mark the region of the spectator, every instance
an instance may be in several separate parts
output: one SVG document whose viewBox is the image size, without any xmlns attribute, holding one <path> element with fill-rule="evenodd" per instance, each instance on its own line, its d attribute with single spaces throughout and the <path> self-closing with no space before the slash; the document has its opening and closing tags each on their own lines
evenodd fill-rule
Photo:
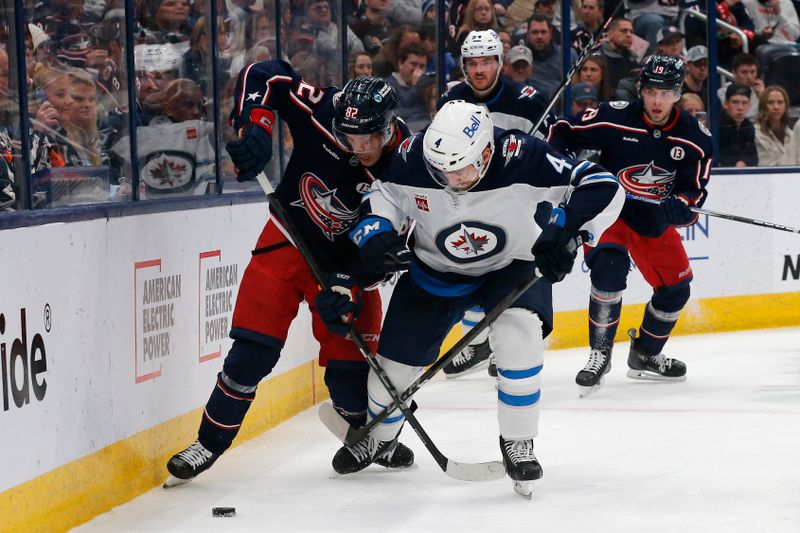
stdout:
<svg viewBox="0 0 800 533">
<path fill-rule="evenodd" d="M 155 45 L 137 45 L 134 50 L 135 63 L 141 91 L 139 98 L 141 106 L 141 117 L 143 124 L 147 124 L 152 117 L 162 114 L 163 100 L 163 91 L 169 82 L 179 77 L 179 73 L 182 63 L 182 58 L 171 44 L 165 44 Z M 143 82 L 146 78 L 147 82 Z"/>
<path fill-rule="evenodd" d="M 649 41 L 650 45 L 647 51 L 648 55 L 653 53 L 659 40 L 658 32 L 666 27 L 677 22 L 678 12 L 678 2 L 673 1 L 655 0 L 642 0 L 644 1 L 630 2 L 630 16 L 633 21 L 633 27 L 635 34 Z"/>
<path fill-rule="evenodd" d="M 789 126 L 789 101 L 788 94 L 784 88 L 776 85 L 772 85 L 766 88 L 759 99 L 759 106 L 755 129 L 755 137 L 759 166 L 792 166 L 800 164 L 800 152 L 798 148 L 798 142 Z"/>
<path fill-rule="evenodd" d="M 760 95 L 763 93 L 765 85 L 763 81 L 759 76 L 757 63 L 755 57 L 749 54 L 741 54 L 734 57 L 732 63 L 733 83 L 743 84 L 751 88 L 751 101 L 748 110 L 747 118 L 752 119 L 756 117 Z M 726 91 L 730 83 L 721 86 L 717 94 L 724 106 Z"/>
<path fill-rule="evenodd" d="M 436 9 L 436 5 L 435 0 L 422 0 L 421 5 L 422 18 L 422 22 L 425 22 L 426 20 L 436 22 L 437 14 Z"/>
<path fill-rule="evenodd" d="M 572 41 L 572 47 L 576 54 L 580 54 L 588 45 L 596 31 L 600 28 L 602 24 L 601 20 L 603 15 L 603 4 L 602 0 L 582 0 L 579 15 L 580 22 L 571 29 Z"/>
<path fill-rule="evenodd" d="M 145 27 L 151 31 L 154 37 L 154 44 L 171 43 L 175 46 L 179 53 L 183 53 L 188 49 L 192 28 L 189 23 L 190 9 L 188 0 L 144 0 L 146 17 L 139 21 Z"/>
<path fill-rule="evenodd" d="M 421 44 L 427 54 L 428 64 L 428 72 L 436 73 L 440 72 L 437 63 L 438 58 L 436 53 L 437 41 L 437 30 L 435 22 L 430 20 L 424 20 L 419 27 L 419 33 L 421 40 Z M 449 73 L 456 64 L 455 60 L 451 52 L 446 50 L 444 56 L 444 65 L 443 74 Z M 510 42 L 510 36 L 506 35 Z"/>
<path fill-rule="evenodd" d="M 719 133 L 719 142 L 720 148 L 719 165 L 725 167 L 735 167 L 758 166 L 758 161 L 757 149 L 755 143 L 755 131 L 753 123 L 746 118 L 750 104 L 751 90 L 748 86 L 737 83 L 732 83 L 726 88 L 724 108 L 725 112 L 720 120 Z"/>
<path fill-rule="evenodd" d="M 744 32 L 746 36 L 751 50 L 755 45 L 755 27 L 746 7 L 741 0 L 717 0 L 717 13 L 718 19 L 736 27 Z M 737 33 L 729 32 L 719 28 L 717 34 L 718 47 L 717 52 L 718 65 L 729 68 L 731 59 L 742 52 L 743 43 L 741 38 Z"/>
<path fill-rule="evenodd" d="M 18 137 L 12 129 L 11 107 L 9 97 L 9 78 L 10 70 L 9 57 L 3 46 L 0 46 L 0 213 L 7 211 L 12 211 L 16 209 L 16 188 L 14 172 L 15 153 L 14 144 L 14 139 Z"/>
<path fill-rule="evenodd" d="M 171 122 L 178 123 L 193 120 L 199 120 L 204 117 L 203 96 L 199 87 L 195 81 L 185 78 L 180 78 L 170 82 L 166 87 L 164 91 L 164 104 L 163 108 L 164 114 Z"/>
<path fill-rule="evenodd" d="M 588 83 L 595 87 L 597 94 L 602 102 L 611 100 L 611 86 L 609 82 L 609 73 L 607 63 L 604 57 L 600 55 L 593 55 L 588 57 L 577 73 L 573 77 L 571 83 L 574 85 L 581 83 Z"/>
<path fill-rule="evenodd" d="M 75 155 L 66 161 L 68 166 L 99 166 L 108 163 L 107 158 L 101 149 L 101 144 L 98 129 L 97 88 L 92 79 L 84 75 L 71 74 L 69 77 L 71 81 L 70 96 L 73 102 L 68 111 L 64 121 L 64 125 L 66 132 L 66 138 L 72 149 L 67 155 Z"/>
<path fill-rule="evenodd" d="M 399 51 L 404 47 L 414 44 L 421 44 L 421 37 L 419 32 L 415 27 L 408 25 L 399 25 L 392 30 L 389 36 L 384 42 L 380 52 L 373 59 L 373 69 L 377 77 L 387 77 L 398 68 L 398 61 Z"/>
<path fill-rule="evenodd" d="M 666 26 L 657 32 L 657 54 L 680 58 L 684 47 L 684 34 L 675 26 Z"/>
<path fill-rule="evenodd" d="M 621 80 L 631 76 L 634 69 L 638 69 L 638 64 L 631 50 L 633 43 L 633 26 L 631 22 L 623 18 L 615 18 L 609 25 L 606 39 L 601 46 L 600 53 L 607 61 L 609 72 L 609 82 L 612 87 L 616 87 Z"/>
<path fill-rule="evenodd" d="M 372 76 L 373 70 L 373 64 L 371 56 L 367 53 L 362 51 L 350 55 L 350 59 L 348 67 L 349 78 L 352 79 L 361 76 Z"/>
<path fill-rule="evenodd" d="M 578 83 L 572 87 L 572 99 L 571 112 L 572 116 L 576 117 L 582 114 L 587 109 L 596 109 L 599 104 L 598 92 L 596 87 L 592 83 Z"/>
<path fill-rule="evenodd" d="M 561 47 L 552 43 L 552 28 L 550 23 L 544 16 L 535 14 L 529 19 L 526 45 L 531 49 L 533 60 L 533 80 L 537 90 L 547 97 L 551 97 L 560 83 L 563 75 L 562 70 L 562 54 Z M 570 50 L 571 57 L 569 62 L 574 63 L 575 59 L 574 51 Z"/>
<path fill-rule="evenodd" d="M 503 75 L 507 78 L 515 82 L 527 85 L 531 83 L 533 71 L 533 60 L 531 51 L 528 47 L 521 45 L 517 45 L 510 49 L 507 62 L 504 62 L 503 71 Z"/>
<path fill-rule="evenodd" d="M 776 55 L 797 50 L 798 46 L 797 42 L 800 37 L 800 23 L 796 9 L 791 0 L 744 0 L 743 2 L 752 19 L 757 36 L 757 44 L 756 53 L 761 70 L 766 73 L 771 61 Z"/>
<path fill-rule="evenodd" d="M 363 0 L 363 13 L 359 16 L 355 16 L 350 19 L 350 26 L 354 34 L 361 40 L 365 51 L 374 56 L 380 51 L 384 40 L 389 37 L 391 29 L 391 22 L 387 15 L 392 3 L 392 0 Z"/>
<path fill-rule="evenodd" d="M 401 49 L 398 62 L 398 69 L 386 78 L 388 84 L 395 89 L 398 99 L 398 115 L 405 120 L 412 131 L 417 131 L 430 121 L 430 117 L 416 85 L 419 79 L 425 71 L 427 66 L 427 60 L 424 50 L 417 44 L 411 44 Z"/>
<path fill-rule="evenodd" d="M 461 45 L 469 32 L 474 30 L 479 31 L 490 29 L 500 32 L 500 28 L 495 10 L 490 0 L 470 0 L 467 4 L 465 9 L 462 23 L 459 28 L 457 33 L 456 42 L 459 51 Z"/>
<path fill-rule="evenodd" d="M 690 92 L 685 92 L 681 97 L 678 106 L 681 110 L 697 118 L 699 113 L 705 113 L 705 107 L 703 102 L 698 94 Z"/>
<path fill-rule="evenodd" d="M 683 91 L 684 94 L 691 93 L 698 95 L 702 102 L 704 108 L 708 107 L 708 56 L 707 47 L 700 45 L 696 45 L 688 50 L 686 58 L 686 76 L 684 80 Z"/>
<path fill-rule="evenodd" d="M 308 51 L 297 52 L 292 58 L 290 62 L 292 66 L 301 76 L 305 80 L 310 84 L 317 87 L 322 87 L 331 85 L 332 79 L 327 63 L 323 58 L 318 55 Z"/>
</svg>

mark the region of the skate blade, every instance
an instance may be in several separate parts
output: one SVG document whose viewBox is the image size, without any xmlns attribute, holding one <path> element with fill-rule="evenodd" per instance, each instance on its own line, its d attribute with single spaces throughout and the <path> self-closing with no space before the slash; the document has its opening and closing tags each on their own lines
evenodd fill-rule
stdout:
<svg viewBox="0 0 800 533">
<path fill-rule="evenodd" d="M 521 481 L 513 480 L 513 487 L 516 493 L 528 500 L 532 500 L 532 496 L 534 481 Z"/>
<path fill-rule="evenodd" d="M 628 369 L 627 373 L 627 377 L 638 380 L 649 381 L 677 382 L 686 381 L 686 375 L 674 377 L 662 375 L 656 372 L 645 370 Z"/>
<path fill-rule="evenodd" d="M 579 390 L 579 398 L 584 398 L 592 394 L 601 388 L 603 384 L 601 382 L 597 384 L 592 386 L 578 386 Z"/>
<path fill-rule="evenodd" d="M 185 484 L 191 481 L 193 478 L 185 479 L 181 479 L 171 475 L 169 476 L 162 486 L 162 488 L 167 489 Z"/>
</svg>

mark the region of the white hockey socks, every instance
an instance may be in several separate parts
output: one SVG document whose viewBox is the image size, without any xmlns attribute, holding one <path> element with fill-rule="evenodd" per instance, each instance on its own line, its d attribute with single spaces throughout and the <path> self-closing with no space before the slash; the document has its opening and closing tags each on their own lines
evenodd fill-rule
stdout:
<svg viewBox="0 0 800 533">
<path fill-rule="evenodd" d="M 376 359 L 400 394 L 412 384 L 425 368 L 412 366 L 393 361 L 378 355 Z M 391 397 L 375 373 L 370 369 L 368 380 L 368 421 L 374 419 L 391 401 Z M 400 410 L 396 409 L 384 420 L 373 429 L 371 433 L 374 438 L 381 441 L 392 441 L 399 433 L 405 418 Z"/>
</svg>

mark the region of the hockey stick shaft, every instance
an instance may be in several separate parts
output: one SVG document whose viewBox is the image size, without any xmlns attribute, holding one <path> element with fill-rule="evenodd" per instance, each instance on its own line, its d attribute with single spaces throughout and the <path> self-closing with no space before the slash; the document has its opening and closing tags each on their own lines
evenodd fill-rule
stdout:
<svg viewBox="0 0 800 533">
<path fill-rule="evenodd" d="M 496 479 L 497 464 L 493 463 L 483 463 L 487 466 L 483 469 L 478 465 L 465 465 L 468 470 L 460 469 L 459 464 L 449 460 L 437 447 L 405 402 L 400 398 L 400 394 L 372 353 L 361 335 L 351 323 L 349 327 L 349 334 L 351 339 L 356 345 L 368 364 L 392 399 L 393 409 L 399 408 L 420 439 L 443 471 L 452 477 L 468 480 L 481 480 Z M 265 193 L 269 203 L 277 219 L 291 237 L 298 251 L 308 266 L 318 284 L 322 290 L 330 290 L 324 274 L 312 255 L 310 249 L 289 217 L 265 174 L 262 172 L 257 175 L 257 179 Z M 506 472 L 501 468 L 501 477 Z"/>
<path fill-rule="evenodd" d="M 571 82 L 571 80 L 574 75 L 591 55 L 599 40 L 602 34 L 616 17 L 624 2 L 619 2 L 614 10 L 601 27 L 594 32 L 590 41 L 583 50 L 581 55 L 572 66 L 565 76 L 554 94 L 551 98 L 549 103 L 533 127 L 529 130 L 528 134 L 533 134 L 537 131 L 552 109 L 566 88 Z"/>
<path fill-rule="evenodd" d="M 690 206 L 689 209 L 696 213 L 747 224 L 799 234 L 800 230 L 795 228 L 770 222 L 753 219 L 736 215 L 728 214 Z M 626 196 L 629 199 L 652 204 L 660 205 L 660 200 L 651 198 L 642 197 L 628 193 Z"/>
</svg>

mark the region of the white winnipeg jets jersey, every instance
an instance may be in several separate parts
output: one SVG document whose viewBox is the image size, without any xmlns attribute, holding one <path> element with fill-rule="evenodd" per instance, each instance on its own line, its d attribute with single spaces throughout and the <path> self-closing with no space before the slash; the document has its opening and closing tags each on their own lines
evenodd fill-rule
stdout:
<svg viewBox="0 0 800 533">
<path fill-rule="evenodd" d="M 595 244 L 604 230 L 616 220 L 624 200 L 624 194 L 615 177 L 592 163 L 570 160 L 556 153 L 543 141 L 516 131 L 504 132 L 495 128 L 495 151 L 486 176 L 468 192 L 456 193 L 442 188 L 431 177 L 423 161 L 422 132 L 408 138 L 398 148 L 386 173 L 373 183 L 365 199 L 364 217 L 377 216 L 389 220 L 397 231 L 408 218 L 415 221 L 413 251 L 417 262 L 438 273 L 460 275 L 475 277 L 503 268 L 514 260 L 534 260 L 531 249 L 542 230 L 535 220 L 537 212 L 565 203 L 570 216 L 590 235 L 589 245 Z"/>
</svg>

